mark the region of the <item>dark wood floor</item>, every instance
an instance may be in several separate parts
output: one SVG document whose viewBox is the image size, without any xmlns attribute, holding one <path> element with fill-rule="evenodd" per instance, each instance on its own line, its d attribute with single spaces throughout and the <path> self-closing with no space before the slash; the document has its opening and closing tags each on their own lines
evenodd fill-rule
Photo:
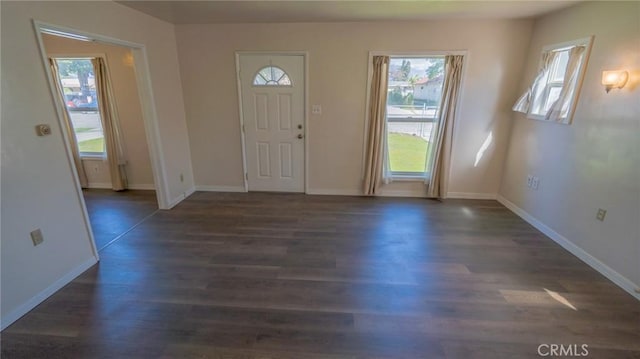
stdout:
<svg viewBox="0 0 640 359">
<path fill-rule="evenodd" d="M 129 190 L 118 192 L 108 189 L 84 189 L 83 193 L 96 243 L 96 245 L 100 251 L 102 249 L 148 216 L 152 214 L 158 209 L 156 192 L 152 190 Z"/>
<path fill-rule="evenodd" d="M 2 358 L 237 358 L 270 359 L 441 358 L 536 358 L 539 344 L 588 345 L 589 358 L 640 357 L 640 303 L 510 212 L 495 201 L 448 200 L 443 203 L 418 199 L 338 197 L 255 193 L 247 194 L 196 193 L 171 211 L 159 211 L 102 251 L 100 262 L 2 333 Z"/>
</svg>

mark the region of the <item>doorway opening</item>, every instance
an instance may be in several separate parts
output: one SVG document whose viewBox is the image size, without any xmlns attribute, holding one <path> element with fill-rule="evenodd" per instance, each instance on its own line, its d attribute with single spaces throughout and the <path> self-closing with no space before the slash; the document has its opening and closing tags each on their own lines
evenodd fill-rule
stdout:
<svg viewBox="0 0 640 359">
<path fill-rule="evenodd" d="M 83 35 L 78 35 L 35 22 L 45 64 L 71 164 L 73 169 L 88 230 L 92 238 L 95 254 L 120 238 L 158 210 L 165 203 L 161 176 L 155 151 L 157 139 L 149 135 L 148 128 L 155 126 L 155 116 L 149 116 L 150 90 L 144 82 L 140 88 L 141 73 L 145 73 L 146 61 L 143 48 L 137 48 L 112 41 L 99 41 Z"/>
</svg>

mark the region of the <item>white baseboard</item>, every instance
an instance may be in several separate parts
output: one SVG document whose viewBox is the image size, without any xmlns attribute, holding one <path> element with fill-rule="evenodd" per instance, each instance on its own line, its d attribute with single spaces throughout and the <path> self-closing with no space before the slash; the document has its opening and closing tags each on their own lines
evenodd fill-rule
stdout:
<svg viewBox="0 0 640 359">
<path fill-rule="evenodd" d="M 161 208 L 164 209 L 171 209 L 195 192 L 195 187 L 192 187 L 187 190 L 181 194 L 179 195 L 171 201 L 169 203 L 167 208 Z"/>
<path fill-rule="evenodd" d="M 155 185 L 153 184 L 128 184 L 126 189 L 137 190 L 155 190 Z M 112 187 L 111 183 L 89 183 L 88 186 L 89 189 L 111 189 Z"/>
<path fill-rule="evenodd" d="M 494 200 L 498 197 L 496 193 L 484 193 L 462 192 L 448 192 L 447 194 L 447 198 L 454 199 L 471 199 L 490 200 Z"/>
<path fill-rule="evenodd" d="M 358 190 L 330 189 L 310 189 L 305 193 L 312 195 L 334 195 L 357 196 L 363 196 L 362 192 Z M 494 193 L 481 193 L 459 192 L 447 192 L 447 198 L 458 199 L 480 199 L 495 200 L 497 195 Z M 424 191 L 406 190 L 383 190 L 377 195 L 383 197 L 403 197 L 426 198 Z"/>
<path fill-rule="evenodd" d="M 361 196 L 363 195 L 361 191 L 356 190 L 342 189 L 308 189 L 305 194 L 314 195 L 328 195 L 349 196 Z"/>
<path fill-rule="evenodd" d="M 88 188 L 91 189 L 111 189 L 112 187 L 111 183 L 98 183 L 94 182 L 92 183 L 88 183 Z"/>
<path fill-rule="evenodd" d="M 42 291 L 0 319 L 0 330 L 3 330 L 30 311 L 45 300 L 77 277 L 96 263 L 97 263 L 96 257 L 92 257 L 69 272 Z"/>
<path fill-rule="evenodd" d="M 426 198 L 426 195 L 425 190 L 421 190 L 417 191 L 413 190 L 386 190 L 382 189 L 380 193 L 377 195 L 380 197 L 397 197 L 420 198 Z"/>
<path fill-rule="evenodd" d="M 242 186 L 216 186 L 200 185 L 196 185 L 194 189 L 198 191 L 211 192 L 246 192 L 245 188 Z"/>
<path fill-rule="evenodd" d="M 127 188 L 133 190 L 155 190 L 155 185 L 153 184 L 128 184 Z"/>
<path fill-rule="evenodd" d="M 565 249 L 577 257 L 607 278 L 640 301 L 640 293 L 636 292 L 639 287 L 630 280 L 614 270 L 575 244 L 565 237 L 555 231 L 504 197 L 498 194 L 497 199 L 498 201 L 530 224 L 534 227 L 539 230 Z"/>
</svg>

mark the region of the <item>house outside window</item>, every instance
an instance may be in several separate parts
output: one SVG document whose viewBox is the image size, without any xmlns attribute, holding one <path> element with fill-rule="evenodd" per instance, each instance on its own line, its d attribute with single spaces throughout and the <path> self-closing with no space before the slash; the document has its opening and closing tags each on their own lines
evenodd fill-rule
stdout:
<svg viewBox="0 0 640 359">
<path fill-rule="evenodd" d="M 428 167 L 431 155 L 430 146 L 438 120 L 444 73 L 444 56 L 425 56 L 399 57 L 391 56 L 389 67 L 386 120 L 386 148 L 385 173 L 390 175 L 391 179 L 409 179 L 420 180 L 428 177 Z"/>
</svg>

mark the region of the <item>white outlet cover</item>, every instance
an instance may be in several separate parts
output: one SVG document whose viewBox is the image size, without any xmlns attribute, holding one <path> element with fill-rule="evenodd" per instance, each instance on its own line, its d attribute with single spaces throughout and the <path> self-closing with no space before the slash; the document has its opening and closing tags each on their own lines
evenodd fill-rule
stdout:
<svg viewBox="0 0 640 359">
<path fill-rule="evenodd" d="M 537 190 L 539 186 L 539 178 L 537 177 L 533 177 L 532 183 L 532 187 Z"/>
</svg>

